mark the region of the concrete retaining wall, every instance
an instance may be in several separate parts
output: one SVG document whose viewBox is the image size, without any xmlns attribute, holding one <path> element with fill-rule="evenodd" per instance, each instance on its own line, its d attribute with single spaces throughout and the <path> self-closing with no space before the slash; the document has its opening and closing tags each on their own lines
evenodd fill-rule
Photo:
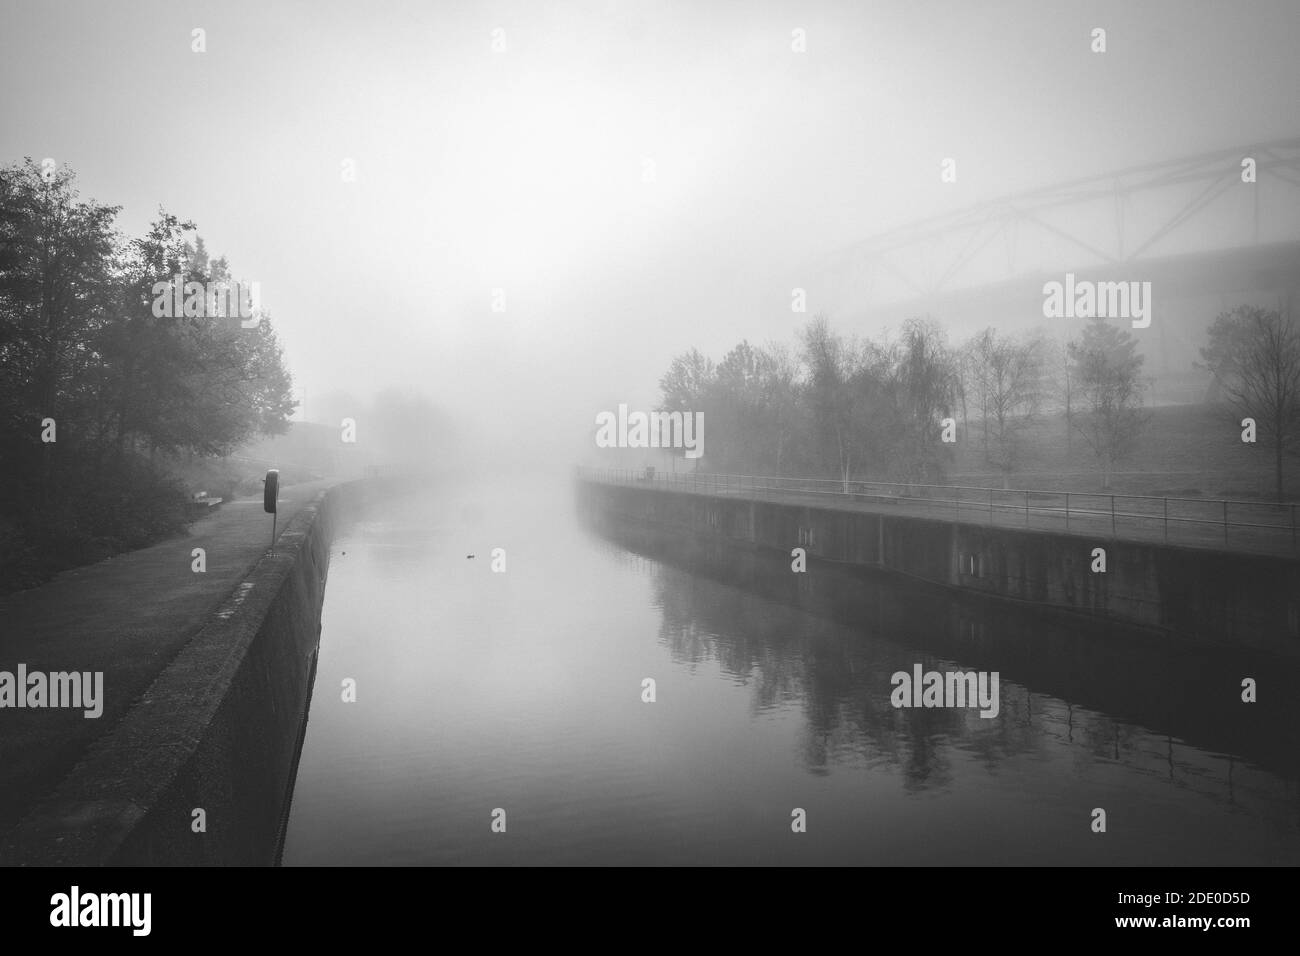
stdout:
<svg viewBox="0 0 1300 956">
<path fill-rule="evenodd" d="M 948 521 L 662 489 L 650 485 L 613 485 L 584 481 L 583 496 L 614 515 L 728 541 L 736 546 L 777 549 L 786 554 L 803 545 L 810 559 L 841 562 L 907 575 L 935 584 L 1148 628 L 1188 643 L 1245 648 L 1300 657 L 1300 562 L 1290 559 L 1094 538 L 1089 536 L 964 524 Z M 1092 572 L 1093 548 L 1105 548 L 1106 573 Z"/>
<path fill-rule="evenodd" d="M 333 536 L 364 493 L 361 481 L 332 487 L 303 509 L 278 538 L 274 554 L 261 559 L 209 623 L 190 642 L 107 737 L 99 741 L 52 795 L 21 821 L 0 854 L 7 863 L 100 865 L 171 864 L 265 865 L 276 862 L 282 823 L 286 815 L 306 715 L 320 630 L 320 616 Z M 206 832 L 193 832 L 194 812 L 199 807 L 206 813 Z"/>
</svg>

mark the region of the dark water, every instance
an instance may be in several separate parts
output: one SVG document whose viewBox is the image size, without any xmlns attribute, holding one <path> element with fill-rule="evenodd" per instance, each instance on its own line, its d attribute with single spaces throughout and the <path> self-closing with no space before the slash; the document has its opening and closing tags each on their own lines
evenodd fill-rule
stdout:
<svg viewBox="0 0 1300 956">
<path fill-rule="evenodd" d="M 334 549 L 324 611 L 319 667 L 284 850 L 285 864 L 772 864 L 1300 864 L 1295 664 L 1230 655 L 1170 651 L 1137 635 L 1098 631 L 1002 605 L 972 604 L 941 591 L 830 567 L 792 575 L 788 560 L 712 548 L 619 523 L 579 519 L 569 485 L 456 488 L 373 510 Z M 928 669 L 999 670 L 1001 714 L 982 720 L 974 710 L 892 708 L 890 675 L 919 663 Z M 1242 676 L 1260 680 L 1260 704 L 1240 703 Z M 506 549 L 506 573 L 491 572 L 491 550 Z M 1093 808 L 1106 809 L 1107 833 L 1092 833 Z M 806 811 L 807 832 L 791 832 L 792 809 Z M 642 703 L 642 679 L 655 679 L 657 702 Z M 356 680 L 356 702 L 342 701 L 343 679 Z M 506 833 L 491 832 L 496 808 L 505 809 Z"/>
</svg>

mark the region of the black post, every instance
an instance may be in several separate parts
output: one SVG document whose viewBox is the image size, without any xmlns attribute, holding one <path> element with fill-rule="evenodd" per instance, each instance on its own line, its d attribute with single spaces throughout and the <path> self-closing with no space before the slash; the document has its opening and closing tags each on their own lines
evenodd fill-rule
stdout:
<svg viewBox="0 0 1300 956">
<path fill-rule="evenodd" d="M 276 538 L 276 527 L 278 519 L 277 505 L 278 497 L 278 481 L 279 473 L 278 469 L 270 469 L 264 479 L 264 511 L 273 515 L 273 527 L 270 547 L 268 553 L 272 552 Z"/>
</svg>

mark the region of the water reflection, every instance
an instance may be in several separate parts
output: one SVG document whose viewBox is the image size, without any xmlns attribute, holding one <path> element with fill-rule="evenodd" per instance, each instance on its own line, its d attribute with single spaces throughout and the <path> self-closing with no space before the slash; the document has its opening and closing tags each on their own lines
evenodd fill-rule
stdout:
<svg viewBox="0 0 1300 956">
<path fill-rule="evenodd" d="M 514 484 L 453 489 L 376 506 L 335 543 L 325 600 L 318 674 L 282 856 L 286 864 L 1195 864 L 1293 864 L 1300 860 L 1296 788 L 1296 703 L 1285 701 L 1296 667 L 1239 655 L 1167 652 L 1141 636 L 1096 628 L 842 568 L 795 575 L 781 557 L 722 548 L 573 510 L 571 489 Z M 974 710 L 892 708 L 889 677 L 918 663 L 927 669 L 998 670 L 1001 714 L 987 721 Z M 1261 704 L 1236 704 L 1239 674 L 1261 674 Z M 1090 811 L 1101 805 L 1111 818 L 1104 838 L 1090 832 Z M 510 814 L 508 834 L 492 834 L 489 814 L 500 806 Z M 508 551 L 507 573 L 489 570 L 495 546 Z M 357 679 L 357 703 L 339 701 L 344 678 Z M 807 833 L 791 833 L 792 809 L 807 811 Z M 653 706 L 640 700 L 645 677 L 658 682 Z"/>
<path fill-rule="evenodd" d="M 654 580 L 654 604 L 664 614 L 659 637 L 675 661 L 691 664 L 714 660 L 734 682 L 751 687 L 753 713 L 796 704 L 806 719 L 801 751 L 808 771 L 817 774 L 849 758 L 898 768 L 909 791 L 952 785 L 949 751 L 958 748 L 993 773 L 1001 759 L 1065 747 L 1083 761 L 1113 761 L 1233 808 L 1249 806 L 1289 829 L 1300 823 L 1296 786 L 1300 715 L 1296 694 L 1278 692 L 1297 685 L 1298 664 L 1249 652 L 1178 650 L 1138 628 L 1114 627 L 953 593 L 926 584 L 841 566 L 815 566 L 813 573 L 792 574 L 787 558 L 682 534 L 594 511 L 584 513 L 588 526 L 616 550 L 637 555 L 636 564 Z M 981 719 L 975 709 L 896 709 L 889 704 L 889 675 L 920 662 L 926 670 L 997 670 L 1001 676 L 1001 714 L 994 720 Z M 1267 675 L 1271 698 L 1248 706 L 1240 701 L 1240 678 Z M 722 590 L 703 581 L 726 583 Z"/>
</svg>

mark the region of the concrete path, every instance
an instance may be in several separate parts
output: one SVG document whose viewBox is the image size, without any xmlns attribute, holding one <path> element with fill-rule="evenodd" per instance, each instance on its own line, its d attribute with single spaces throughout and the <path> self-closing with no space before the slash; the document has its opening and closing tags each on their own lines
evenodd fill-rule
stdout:
<svg viewBox="0 0 1300 956">
<path fill-rule="evenodd" d="M 89 719 L 81 709 L 0 709 L 0 836 L 12 828 L 31 805 L 45 795 L 69 772 L 94 740 L 108 732 L 208 619 L 268 549 L 272 522 L 259 497 L 227 501 L 213 514 L 196 521 L 185 535 L 87 567 L 69 570 L 43 586 L 0 598 L 0 670 L 15 674 L 20 663 L 30 672 L 103 671 L 103 714 Z M 336 481 L 329 479 L 283 487 L 280 498 L 277 533 L 283 531 L 299 510 Z M 206 549 L 206 573 L 192 571 L 192 549 Z"/>
</svg>

